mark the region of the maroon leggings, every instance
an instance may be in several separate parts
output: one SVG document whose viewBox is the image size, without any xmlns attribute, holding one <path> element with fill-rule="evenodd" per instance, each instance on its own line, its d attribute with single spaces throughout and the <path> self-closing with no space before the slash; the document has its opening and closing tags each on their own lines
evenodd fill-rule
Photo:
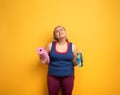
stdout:
<svg viewBox="0 0 120 95">
<path fill-rule="evenodd" d="M 72 93 L 74 82 L 74 75 L 69 76 L 65 77 L 57 77 L 50 75 L 48 75 L 47 79 L 48 85 L 48 89 L 49 95 L 58 95 L 58 93 L 61 86 L 62 90 L 63 95 L 72 95 Z"/>
</svg>

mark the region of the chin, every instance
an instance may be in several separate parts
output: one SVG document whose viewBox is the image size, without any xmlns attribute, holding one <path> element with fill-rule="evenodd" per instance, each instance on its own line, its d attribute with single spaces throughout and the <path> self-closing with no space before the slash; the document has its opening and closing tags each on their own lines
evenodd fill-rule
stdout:
<svg viewBox="0 0 120 95">
<path fill-rule="evenodd" d="M 63 35 L 61 35 L 60 38 L 65 38 L 65 36 Z"/>
</svg>

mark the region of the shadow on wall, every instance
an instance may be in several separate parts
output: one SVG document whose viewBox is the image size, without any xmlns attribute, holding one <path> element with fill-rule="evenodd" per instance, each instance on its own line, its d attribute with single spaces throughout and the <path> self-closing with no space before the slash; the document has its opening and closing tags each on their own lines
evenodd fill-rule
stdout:
<svg viewBox="0 0 120 95">
<path fill-rule="evenodd" d="M 38 91 L 38 95 L 48 95 L 47 82 L 47 78 L 48 66 L 45 64 L 40 63 L 40 61 L 36 61 L 38 62 L 33 62 L 34 65 L 31 65 L 30 68 L 30 74 L 31 72 L 30 76 L 32 73 L 32 77 L 36 78 L 35 79 L 35 80 L 32 81 L 35 82 L 37 86 L 35 87 Z M 38 81 L 35 81 L 36 80 Z"/>
<path fill-rule="evenodd" d="M 48 67 L 46 64 L 43 64 L 39 62 L 36 62 L 36 65 L 32 66 L 32 71 L 31 72 L 35 75 L 36 73 L 36 76 L 40 76 L 39 77 L 38 81 L 39 80 L 38 92 L 39 94 L 37 95 L 42 95 L 40 94 L 46 95 L 50 95 L 48 94 L 47 81 Z M 59 95 L 62 95 L 62 91 L 60 88 L 59 93 Z"/>
<path fill-rule="evenodd" d="M 40 83 L 39 89 L 41 89 L 39 91 L 42 91 L 42 93 L 40 92 L 40 94 L 38 95 L 42 94 L 46 95 L 48 95 L 47 82 L 47 78 L 48 66 L 45 64 L 41 64 L 43 63 L 38 62 L 36 66 L 37 66 L 36 69 L 36 71 L 37 69 L 39 74 L 41 74 L 39 76 L 41 77 L 39 77 L 41 82 Z M 42 79 L 41 80 L 41 78 L 42 78 Z"/>
</svg>

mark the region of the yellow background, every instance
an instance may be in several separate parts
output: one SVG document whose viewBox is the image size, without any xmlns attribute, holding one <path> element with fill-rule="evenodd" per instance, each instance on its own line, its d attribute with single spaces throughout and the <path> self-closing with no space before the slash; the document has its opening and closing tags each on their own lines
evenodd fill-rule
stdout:
<svg viewBox="0 0 120 95">
<path fill-rule="evenodd" d="M 120 18 L 120 4 L 119 0 L 0 0 L 0 95 L 48 95 L 47 85 L 46 81 L 47 71 L 47 65 L 41 64 L 38 56 L 36 52 L 36 48 L 40 46 L 45 47 L 53 38 L 53 30 L 55 26 L 60 25 L 65 26 L 68 36 L 69 40 L 73 42 L 77 46 L 78 50 L 83 52 L 84 60 L 84 67 L 82 68 L 75 67 L 75 80 L 73 92 L 73 95 L 120 95 L 120 57 L 119 59 L 120 53 L 120 21 L 119 16 Z"/>
</svg>

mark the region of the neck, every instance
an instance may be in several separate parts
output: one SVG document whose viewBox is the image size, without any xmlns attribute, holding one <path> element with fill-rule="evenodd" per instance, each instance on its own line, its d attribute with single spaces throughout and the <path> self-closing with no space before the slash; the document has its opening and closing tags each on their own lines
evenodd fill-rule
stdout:
<svg viewBox="0 0 120 95">
<path fill-rule="evenodd" d="M 61 39 L 57 42 L 61 45 L 62 45 L 66 43 L 66 39 Z"/>
</svg>

